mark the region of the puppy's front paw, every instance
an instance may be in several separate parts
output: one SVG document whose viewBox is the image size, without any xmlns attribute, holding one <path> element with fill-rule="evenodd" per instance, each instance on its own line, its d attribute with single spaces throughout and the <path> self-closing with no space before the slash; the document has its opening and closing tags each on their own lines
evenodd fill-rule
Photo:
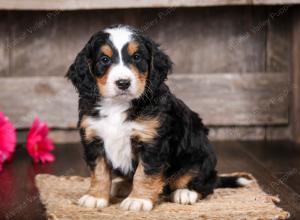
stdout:
<svg viewBox="0 0 300 220">
<path fill-rule="evenodd" d="M 171 200 L 176 203 L 183 204 L 192 204 L 196 203 L 196 202 L 198 198 L 198 193 L 196 191 L 192 191 L 187 189 L 176 189 L 171 195 Z"/>
<path fill-rule="evenodd" d="M 108 200 L 107 200 L 103 198 L 97 198 L 90 195 L 85 195 L 81 197 L 78 202 L 79 205 L 84 207 L 95 208 L 103 208 L 108 206 Z"/>
<path fill-rule="evenodd" d="M 153 202 L 151 200 L 147 199 L 133 198 L 129 197 L 122 201 L 121 206 L 120 204 L 121 209 L 125 210 L 138 211 L 150 211 L 153 207 Z"/>
</svg>

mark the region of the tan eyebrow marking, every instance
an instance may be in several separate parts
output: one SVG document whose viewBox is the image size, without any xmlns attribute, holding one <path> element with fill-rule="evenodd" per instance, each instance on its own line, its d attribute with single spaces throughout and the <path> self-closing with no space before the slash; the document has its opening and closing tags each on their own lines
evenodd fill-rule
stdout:
<svg viewBox="0 0 300 220">
<path fill-rule="evenodd" d="M 128 53 L 130 56 L 134 54 L 138 49 L 139 44 L 137 42 L 133 41 L 129 42 L 127 49 Z"/>
<path fill-rule="evenodd" d="M 106 55 L 110 57 L 112 57 L 113 53 L 112 48 L 107 44 L 105 44 L 101 46 L 100 50 Z"/>
</svg>

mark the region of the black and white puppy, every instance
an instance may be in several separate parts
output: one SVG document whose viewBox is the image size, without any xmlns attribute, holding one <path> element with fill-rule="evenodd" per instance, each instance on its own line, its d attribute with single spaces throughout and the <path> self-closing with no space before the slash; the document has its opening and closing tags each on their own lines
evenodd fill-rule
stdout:
<svg viewBox="0 0 300 220">
<path fill-rule="evenodd" d="M 131 191 L 127 198 L 121 203 L 121 208 L 127 210 L 151 210 L 161 192 L 170 193 L 172 202 L 184 204 L 194 204 L 198 198 L 202 198 L 212 193 L 216 187 L 236 187 L 248 184 L 249 179 L 242 177 L 218 177 L 215 169 L 216 163 L 216 156 L 207 137 L 208 131 L 197 114 L 191 110 L 180 100 L 173 95 L 165 83 L 166 78 L 172 67 L 172 63 L 169 57 L 150 39 L 129 26 L 116 25 L 95 33 L 77 56 L 74 62 L 70 67 L 67 76 L 75 86 L 79 94 L 79 127 L 86 160 L 91 170 L 91 183 L 88 192 L 79 201 L 80 205 L 88 207 L 103 207 L 108 206 L 111 194 L 111 190 L 116 191 L 116 187 L 112 183 L 114 177 L 119 176 L 132 185 Z"/>
</svg>

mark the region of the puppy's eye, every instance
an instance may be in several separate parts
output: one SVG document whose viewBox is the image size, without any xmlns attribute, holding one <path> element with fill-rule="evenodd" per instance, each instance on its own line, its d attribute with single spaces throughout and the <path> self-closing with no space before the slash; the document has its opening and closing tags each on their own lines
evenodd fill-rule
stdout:
<svg viewBox="0 0 300 220">
<path fill-rule="evenodd" d="M 111 60 L 108 56 L 102 56 L 100 59 L 101 63 L 105 65 L 106 65 L 110 64 Z"/>
<path fill-rule="evenodd" d="M 137 62 L 141 61 L 141 55 L 138 53 L 137 53 L 132 56 L 132 57 L 135 62 Z"/>
</svg>

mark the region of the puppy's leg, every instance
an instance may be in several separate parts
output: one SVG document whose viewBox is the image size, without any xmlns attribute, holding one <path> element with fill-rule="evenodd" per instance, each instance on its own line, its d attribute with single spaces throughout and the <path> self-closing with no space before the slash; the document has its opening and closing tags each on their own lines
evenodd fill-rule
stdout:
<svg viewBox="0 0 300 220">
<path fill-rule="evenodd" d="M 194 175 L 192 173 L 188 173 L 183 175 L 178 176 L 174 176 L 170 178 L 168 182 L 171 190 L 173 191 L 171 194 L 171 201 L 176 203 L 183 204 L 192 204 L 196 203 L 199 197 L 199 193 L 194 190 L 190 189 L 188 189 L 188 185 L 190 181 L 194 178 Z"/>
<path fill-rule="evenodd" d="M 86 195 L 82 196 L 78 201 L 79 205 L 87 207 L 98 207 L 100 208 L 108 206 L 109 202 L 111 185 L 111 168 L 107 162 L 105 156 L 104 148 L 104 144 L 102 140 L 97 136 L 95 131 L 89 127 L 89 117 L 83 116 L 80 122 L 80 132 L 82 143 L 84 147 L 85 159 L 87 163 L 91 170 L 91 178 L 90 187 Z"/>
<path fill-rule="evenodd" d="M 87 118 L 82 119 L 80 132 L 83 146 L 84 146 L 85 159 L 91 170 L 91 178 L 90 187 L 86 195 L 82 196 L 78 201 L 79 205 L 86 207 L 98 207 L 100 208 L 108 206 L 109 202 L 110 191 L 111 185 L 111 169 L 106 160 L 104 154 L 104 146 L 103 148 L 104 143 L 101 139 L 97 138 L 93 130 L 88 127 Z"/>
<path fill-rule="evenodd" d="M 92 208 L 96 207 L 98 208 L 102 208 L 108 206 L 109 202 L 111 185 L 111 172 L 109 167 L 105 159 L 104 158 L 101 158 L 97 159 L 95 168 L 92 170 L 90 187 L 86 195 L 85 195 L 79 199 L 79 205 Z"/>
<path fill-rule="evenodd" d="M 153 206 L 162 190 L 164 184 L 162 174 L 150 175 L 145 174 L 144 169 L 142 162 L 140 162 L 135 173 L 133 181 L 133 188 L 130 194 L 126 199 L 122 201 L 121 206 L 122 209 L 127 210 L 139 211 L 141 210 L 146 211 L 150 211 L 153 207 Z"/>
</svg>

